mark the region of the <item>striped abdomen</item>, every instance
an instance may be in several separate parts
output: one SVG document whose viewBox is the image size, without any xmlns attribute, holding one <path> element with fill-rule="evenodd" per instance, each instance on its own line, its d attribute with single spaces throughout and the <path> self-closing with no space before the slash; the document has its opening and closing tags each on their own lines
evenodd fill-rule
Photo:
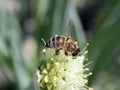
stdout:
<svg viewBox="0 0 120 90">
<path fill-rule="evenodd" d="M 51 48 L 56 48 L 63 47 L 65 42 L 65 39 L 67 39 L 63 36 L 55 36 L 57 37 L 53 37 L 48 40 L 46 44 L 46 47 Z"/>
</svg>

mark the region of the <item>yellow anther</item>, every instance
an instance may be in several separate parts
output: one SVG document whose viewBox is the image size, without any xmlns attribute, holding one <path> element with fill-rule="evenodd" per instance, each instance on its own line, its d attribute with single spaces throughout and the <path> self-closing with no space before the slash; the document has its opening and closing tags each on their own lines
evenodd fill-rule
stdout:
<svg viewBox="0 0 120 90">
<path fill-rule="evenodd" d="M 89 68 L 85 68 L 84 71 L 89 71 Z"/>
<path fill-rule="evenodd" d="M 59 36 L 57 35 L 56 33 L 55 37 Z"/>
<path fill-rule="evenodd" d="M 84 73 L 83 78 L 87 78 L 88 76 L 92 75 L 92 72 L 91 72 L 87 74 L 85 74 Z"/>
<path fill-rule="evenodd" d="M 85 74 L 84 73 L 83 78 L 87 78 L 87 74 Z"/>
<path fill-rule="evenodd" d="M 88 50 L 87 50 L 82 54 L 86 55 L 88 52 Z"/>
<path fill-rule="evenodd" d="M 79 43 L 77 42 L 76 40 L 75 44 Z"/>
<path fill-rule="evenodd" d="M 87 46 L 89 46 L 89 43 L 87 43 Z"/>
<path fill-rule="evenodd" d="M 85 79 L 84 82 L 85 84 L 88 83 L 88 80 Z"/>
<path fill-rule="evenodd" d="M 92 75 L 92 73 L 91 71 L 88 75 L 88 76 Z"/>
<path fill-rule="evenodd" d="M 53 58 L 49 59 L 52 61 L 55 59 Z"/>
<path fill-rule="evenodd" d="M 44 54 L 46 51 L 46 49 L 43 49 L 42 53 Z"/>
</svg>

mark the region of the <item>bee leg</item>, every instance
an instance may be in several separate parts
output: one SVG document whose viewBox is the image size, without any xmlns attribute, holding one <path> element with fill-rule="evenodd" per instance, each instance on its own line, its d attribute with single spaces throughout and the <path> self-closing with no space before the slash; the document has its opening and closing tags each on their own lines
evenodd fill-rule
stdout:
<svg viewBox="0 0 120 90">
<path fill-rule="evenodd" d="M 59 55 L 60 51 L 60 49 L 56 49 L 55 51 L 55 55 Z"/>
<path fill-rule="evenodd" d="M 68 55 L 68 52 L 65 51 L 65 55 L 69 56 Z"/>
</svg>

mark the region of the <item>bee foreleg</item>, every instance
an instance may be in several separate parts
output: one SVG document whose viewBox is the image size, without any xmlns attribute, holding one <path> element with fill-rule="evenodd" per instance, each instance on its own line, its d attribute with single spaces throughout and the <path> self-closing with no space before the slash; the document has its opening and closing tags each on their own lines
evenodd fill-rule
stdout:
<svg viewBox="0 0 120 90">
<path fill-rule="evenodd" d="M 62 49 L 55 49 L 55 55 L 59 55 L 60 54 L 60 50 Z"/>
<path fill-rule="evenodd" d="M 68 53 L 69 52 L 65 51 L 65 55 L 68 55 Z"/>
</svg>

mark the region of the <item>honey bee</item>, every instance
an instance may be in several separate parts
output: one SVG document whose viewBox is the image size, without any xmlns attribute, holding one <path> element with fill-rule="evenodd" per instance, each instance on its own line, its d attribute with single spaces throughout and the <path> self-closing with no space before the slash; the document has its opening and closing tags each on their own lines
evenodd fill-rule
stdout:
<svg viewBox="0 0 120 90">
<path fill-rule="evenodd" d="M 78 55 L 80 51 L 79 46 L 78 48 L 77 42 L 74 41 L 71 37 L 72 36 L 57 36 L 50 38 L 46 43 L 46 47 L 49 48 L 55 48 L 55 55 L 59 55 L 60 51 L 60 50 L 64 50 L 65 51 L 65 55 L 72 55 L 74 57 Z"/>
</svg>

